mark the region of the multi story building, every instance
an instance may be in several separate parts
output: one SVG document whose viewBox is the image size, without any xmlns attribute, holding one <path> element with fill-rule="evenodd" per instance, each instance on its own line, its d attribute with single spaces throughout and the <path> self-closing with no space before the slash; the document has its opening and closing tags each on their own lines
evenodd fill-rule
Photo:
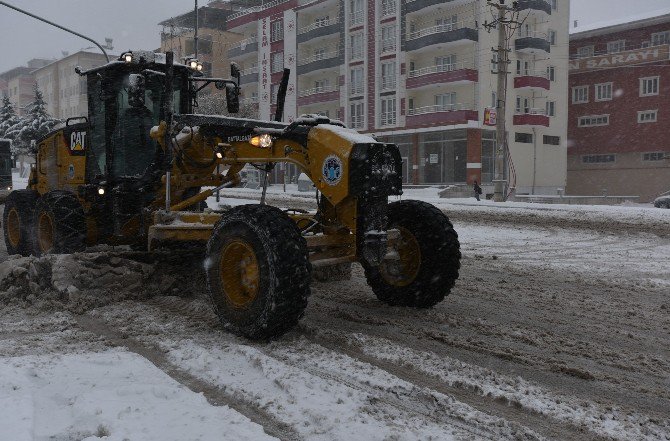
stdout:
<svg viewBox="0 0 670 441">
<path fill-rule="evenodd" d="M 23 116 L 26 112 L 26 106 L 34 101 L 34 89 L 35 80 L 34 71 L 52 61 L 48 60 L 40 59 L 31 59 L 26 66 L 17 67 L 0 74 L 0 95 L 9 97 L 18 115 Z"/>
<path fill-rule="evenodd" d="M 660 193 L 670 190 L 670 144 L 668 140 L 670 119 L 670 14 L 573 33 L 570 37 L 570 60 L 569 80 L 570 90 L 568 168 L 568 193 L 576 195 L 608 194 L 613 195 L 639 196 L 641 201 L 650 201 Z"/>
<path fill-rule="evenodd" d="M 228 59 L 228 49 L 241 39 L 238 34 L 231 33 L 226 31 L 226 25 L 227 19 L 230 14 L 250 6 L 250 2 L 242 2 L 238 0 L 232 2 L 214 1 L 205 6 L 198 9 L 198 60 L 203 63 L 203 72 L 205 76 L 229 76 L 230 63 Z M 195 11 L 191 11 L 163 21 L 158 24 L 162 27 L 161 36 L 161 52 L 172 51 L 175 55 L 175 59 L 180 61 L 195 57 L 194 31 L 195 27 Z"/>
<path fill-rule="evenodd" d="M 489 33 L 483 24 L 495 20 L 486 0 L 381 0 L 276 0 L 230 15 L 227 22 L 228 29 L 241 34 L 244 38 L 227 54 L 243 68 L 242 89 L 245 99 L 258 102 L 260 117 L 267 118 L 273 114 L 275 98 L 283 68 L 290 68 L 293 75 L 289 83 L 284 116 L 287 121 L 305 113 L 319 113 L 345 122 L 348 126 L 399 145 L 404 163 L 404 182 L 415 184 L 471 184 L 474 180 L 490 184 L 494 175 L 495 132 L 484 124 L 485 109 L 496 104 L 496 66 L 491 48 L 498 45 L 496 30 Z M 568 0 L 519 0 L 521 27 L 512 35 L 507 99 L 509 143 L 509 169 L 516 169 L 516 193 L 556 193 L 566 182 L 567 75 L 569 4 Z"/>
<path fill-rule="evenodd" d="M 88 104 L 86 80 L 75 72 L 75 68 L 78 66 L 85 70 L 100 66 L 107 62 L 105 56 L 98 52 L 90 52 L 83 50 L 64 57 L 34 71 L 34 78 L 47 104 L 47 112 L 55 118 L 63 119 L 88 115 Z M 110 54 L 110 58 L 115 57 Z"/>
</svg>

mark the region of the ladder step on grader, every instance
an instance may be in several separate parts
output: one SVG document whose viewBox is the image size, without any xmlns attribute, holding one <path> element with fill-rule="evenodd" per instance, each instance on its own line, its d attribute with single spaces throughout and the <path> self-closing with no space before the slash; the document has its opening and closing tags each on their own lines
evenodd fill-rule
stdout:
<svg viewBox="0 0 670 441">
<path fill-rule="evenodd" d="M 389 203 L 389 196 L 402 195 L 402 164 L 398 148 L 349 129 L 337 121 L 319 116 L 305 116 L 290 123 L 193 114 L 197 91 L 209 85 L 225 90 L 229 114 L 239 111 L 239 67 L 231 66 L 231 79 L 207 78 L 191 66 L 173 62 L 173 53 L 133 52 L 124 52 L 118 60 L 88 71 L 76 70 L 87 80 L 88 118 L 74 118 L 36 143 L 36 159 L 27 188 L 13 191 L 8 195 L 3 216 L 3 231 L 9 254 L 36 255 L 79 252 L 95 244 L 127 245 L 146 250 L 197 242 L 207 249 L 204 266 L 212 303 L 225 328 L 252 339 L 266 339 L 281 335 L 295 326 L 307 307 L 312 268 L 346 266 L 359 261 L 374 295 L 389 305 L 428 308 L 443 300 L 455 284 L 460 266 L 459 238 L 443 212 L 426 202 L 406 200 Z M 295 164 L 312 180 L 318 192 L 316 212 L 287 211 L 265 204 L 265 190 L 260 204 L 236 206 L 221 212 L 202 209 L 208 196 L 241 184 L 240 172 L 249 164 L 267 173 L 279 162 Z M 279 93 L 278 113 L 280 117 L 287 80 L 286 75 Z"/>
</svg>

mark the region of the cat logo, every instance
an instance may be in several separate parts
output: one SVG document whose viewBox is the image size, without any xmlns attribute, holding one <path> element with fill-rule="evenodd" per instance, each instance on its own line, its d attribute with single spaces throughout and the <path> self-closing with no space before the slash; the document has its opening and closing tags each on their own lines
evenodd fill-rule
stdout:
<svg viewBox="0 0 670 441">
<path fill-rule="evenodd" d="M 84 152 L 86 148 L 85 144 L 86 136 L 87 132 L 81 132 L 73 131 L 70 136 L 70 152 Z"/>
</svg>

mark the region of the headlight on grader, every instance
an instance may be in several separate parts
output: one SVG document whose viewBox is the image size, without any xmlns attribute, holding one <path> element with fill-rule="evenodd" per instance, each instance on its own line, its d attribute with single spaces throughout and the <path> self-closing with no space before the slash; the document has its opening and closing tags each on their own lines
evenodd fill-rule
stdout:
<svg viewBox="0 0 670 441">
<path fill-rule="evenodd" d="M 98 194 L 102 196 L 103 195 L 105 194 L 105 189 L 103 187 L 99 187 L 101 188 L 98 188 Z"/>
<path fill-rule="evenodd" d="M 270 134 L 263 134 L 259 136 L 255 136 L 250 139 L 250 144 L 256 147 L 264 148 L 268 148 L 272 147 L 273 143 L 273 142 L 272 138 Z"/>
<path fill-rule="evenodd" d="M 123 55 L 123 60 L 127 63 L 131 63 L 133 59 L 132 54 L 133 53 L 129 52 Z"/>
</svg>

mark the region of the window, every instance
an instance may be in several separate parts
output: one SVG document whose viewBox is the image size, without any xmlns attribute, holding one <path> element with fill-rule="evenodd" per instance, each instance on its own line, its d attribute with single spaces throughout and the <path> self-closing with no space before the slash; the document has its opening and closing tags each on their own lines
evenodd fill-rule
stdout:
<svg viewBox="0 0 670 441">
<path fill-rule="evenodd" d="M 530 112 L 530 99 L 526 97 L 517 96 L 516 99 L 516 105 L 515 110 L 517 114 L 529 114 Z"/>
<path fill-rule="evenodd" d="M 647 78 L 640 78 L 640 96 L 644 97 L 645 96 L 651 96 L 659 94 L 659 77 L 651 77 Z"/>
<path fill-rule="evenodd" d="M 449 111 L 455 109 L 456 99 L 456 95 L 455 91 L 450 93 L 446 93 L 435 95 L 434 99 L 436 111 Z"/>
<path fill-rule="evenodd" d="M 665 152 L 651 152 L 649 153 L 644 153 L 643 156 L 643 161 L 663 161 L 665 158 Z"/>
<path fill-rule="evenodd" d="M 351 95 L 358 95 L 363 93 L 363 67 L 358 67 L 351 70 Z"/>
<path fill-rule="evenodd" d="M 625 40 L 619 40 L 615 41 L 612 41 L 607 43 L 607 52 L 610 53 L 617 53 L 625 51 Z"/>
<path fill-rule="evenodd" d="M 595 101 L 605 101 L 612 100 L 612 82 L 608 83 L 596 84 L 595 87 L 596 94 Z"/>
<path fill-rule="evenodd" d="M 532 143 L 533 141 L 533 134 L 529 133 L 524 133 L 516 132 L 515 135 L 515 142 L 522 143 Z"/>
<path fill-rule="evenodd" d="M 321 17 L 317 17 L 314 21 L 314 26 L 317 27 L 321 27 L 328 26 L 330 23 L 329 15 L 326 15 Z"/>
<path fill-rule="evenodd" d="M 594 115 L 590 116 L 584 116 L 578 118 L 578 127 L 583 127 L 604 126 L 609 125 L 609 115 Z"/>
<path fill-rule="evenodd" d="M 638 111 L 638 123 L 650 123 L 657 122 L 657 110 L 648 110 L 644 111 Z"/>
<path fill-rule="evenodd" d="M 363 23 L 364 9 L 364 4 L 363 0 L 350 0 L 350 25 L 352 26 L 359 25 Z"/>
<path fill-rule="evenodd" d="M 396 13 L 396 0 L 382 0 L 381 9 L 381 13 L 382 17 L 387 16 L 395 15 Z"/>
<path fill-rule="evenodd" d="M 651 42 L 652 46 L 656 46 L 660 45 L 669 44 L 670 42 L 670 31 L 666 31 L 662 32 L 654 33 L 652 35 Z"/>
<path fill-rule="evenodd" d="M 590 46 L 586 46 L 578 48 L 577 54 L 579 58 L 588 57 L 592 57 L 594 54 L 594 47 L 595 46 L 591 45 Z"/>
<path fill-rule="evenodd" d="M 324 79 L 322 80 L 318 80 L 313 84 L 315 84 L 314 91 L 318 93 L 323 92 L 329 90 L 329 81 L 328 79 Z"/>
<path fill-rule="evenodd" d="M 577 86 L 572 88 L 572 98 L 573 104 L 588 103 L 589 99 L 589 86 Z"/>
<path fill-rule="evenodd" d="M 314 49 L 314 57 L 313 57 L 315 61 L 321 60 L 326 58 L 326 48 L 322 47 L 320 47 Z"/>
<path fill-rule="evenodd" d="M 364 105 L 361 101 L 360 103 L 355 103 L 350 105 L 350 124 L 349 124 L 351 128 L 359 129 L 364 127 Z"/>
<path fill-rule="evenodd" d="M 551 30 L 551 28 L 548 32 L 548 39 L 551 45 L 555 46 L 556 45 L 557 37 L 557 33 L 555 30 Z"/>
<path fill-rule="evenodd" d="M 593 164 L 612 163 L 616 161 L 616 155 L 612 154 L 603 154 L 599 155 L 586 155 L 582 156 L 582 163 L 587 164 Z"/>
<path fill-rule="evenodd" d="M 435 19 L 435 24 L 438 29 L 437 30 L 442 32 L 446 31 L 450 31 L 454 30 L 458 28 L 457 23 L 458 19 L 457 15 L 453 15 L 450 17 L 444 17 Z"/>
<path fill-rule="evenodd" d="M 413 112 L 415 108 L 414 102 L 415 102 L 413 97 L 409 97 L 407 103 L 408 101 L 408 110 L 410 115 L 414 113 Z"/>
<path fill-rule="evenodd" d="M 272 84 L 271 87 L 271 104 L 276 104 L 277 102 L 277 97 L 278 93 L 279 85 Z"/>
<path fill-rule="evenodd" d="M 350 60 L 363 58 L 363 33 L 358 33 L 350 36 Z"/>
<path fill-rule="evenodd" d="M 548 66 L 547 69 L 547 78 L 552 82 L 556 80 L 555 73 L 555 67 L 553 66 Z"/>
<path fill-rule="evenodd" d="M 395 89 L 396 85 L 396 77 L 397 79 L 396 70 L 396 61 L 382 63 L 381 68 L 381 76 L 382 82 L 381 89 L 386 90 Z"/>
<path fill-rule="evenodd" d="M 457 55 L 453 54 L 448 56 L 441 56 L 435 57 L 435 64 L 437 72 L 444 72 L 451 71 L 455 70 L 456 66 L 456 56 Z"/>
<path fill-rule="evenodd" d="M 282 52 L 276 52 L 271 54 L 271 72 L 274 73 L 282 71 L 284 67 L 284 53 Z"/>
<path fill-rule="evenodd" d="M 281 40 L 284 38 L 283 31 L 283 20 L 280 19 L 271 23 L 271 42 L 273 42 Z"/>
<path fill-rule="evenodd" d="M 555 112 L 556 110 L 556 102 L 554 101 L 548 101 L 546 104 L 546 115 L 552 117 L 553 117 L 557 114 Z"/>
<path fill-rule="evenodd" d="M 560 145 L 560 137 L 558 136 L 554 136 L 544 135 L 543 138 L 543 144 L 548 145 L 553 145 L 557 146 Z"/>
<path fill-rule="evenodd" d="M 396 98 L 395 97 L 391 98 L 381 98 L 381 126 L 394 125 L 396 122 Z"/>
<path fill-rule="evenodd" d="M 559 0 L 550 0 L 551 4 L 552 11 L 553 10 L 557 10 L 557 1 Z"/>
<path fill-rule="evenodd" d="M 396 24 L 381 27 L 382 44 L 381 48 L 382 52 L 393 51 L 396 49 Z"/>
</svg>

